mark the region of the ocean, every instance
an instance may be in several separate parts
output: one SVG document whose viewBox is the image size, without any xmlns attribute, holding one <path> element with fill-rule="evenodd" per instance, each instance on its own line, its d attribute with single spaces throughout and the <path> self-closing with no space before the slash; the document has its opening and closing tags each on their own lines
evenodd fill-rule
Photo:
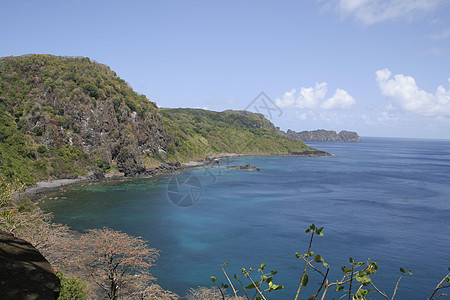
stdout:
<svg viewBox="0 0 450 300">
<path fill-rule="evenodd" d="M 448 270 L 450 262 L 450 140 L 375 138 L 367 137 L 360 143 L 307 143 L 313 147 L 336 154 L 330 157 L 239 157 L 227 159 L 220 164 L 189 170 L 183 173 L 120 181 L 74 186 L 41 203 L 40 208 L 54 213 L 56 222 L 61 222 L 79 231 L 106 226 L 148 239 L 150 246 L 163 251 L 152 272 L 162 287 L 184 295 L 189 288 L 212 285 L 209 277 L 216 276 L 219 282 L 227 283 L 219 266 L 228 261 L 226 269 L 231 278 L 243 268 L 257 268 L 265 262 L 268 270 L 278 270 L 273 283 L 285 285 L 283 290 L 268 293 L 271 299 L 294 299 L 304 262 L 294 254 L 307 252 L 309 237 L 304 230 L 313 223 L 323 228 L 324 237 L 315 237 L 312 248 L 315 254 L 320 254 L 330 266 L 330 282 L 342 279 L 341 267 L 348 264 L 349 256 L 358 261 L 373 260 L 380 268 L 372 278 L 376 286 L 391 295 L 400 273 L 399 268 L 412 269 L 413 275 L 404 277 L 400 283 L 396 299 L 427 299 Z M 308 286 L 302 290 L 301 297 L 308 298 L 318 288 L 320 277 L 311 273 Z M 262 171 L 227 170 L 228 166 L 247 164 L 257 167 Z M 328 299 L 339 298 L 342 294 L 330 292 Z M 370 293 L 368 298 L 381 299 L 380 295 Z"/>
</svg>

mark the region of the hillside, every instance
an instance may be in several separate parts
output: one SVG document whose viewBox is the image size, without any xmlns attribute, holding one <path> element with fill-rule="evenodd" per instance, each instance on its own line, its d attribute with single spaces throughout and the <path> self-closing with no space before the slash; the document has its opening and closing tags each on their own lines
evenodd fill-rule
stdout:
<svg viewBox="0 0 450 300">
<path fill-rule="evenodd" d="M 290 140 L 280 135 L 273 125 L 261 115 L 245 112 L 217 112 L 189 109 L 160 109 L 143 95 L 137 94 L 129 85 L 107 66 L 82 57 L 60 57 L 49 55 L 28 55 L 17 57 L 5 57 L 0 59 L 0 174 L 18 178 L 29 184 L 42 180 L 57 178 L 72 178 L 89 175 L 102 178 L 104 171 L 117 170 L 131 176 L 144 173 L 148 170 L 166 163 L 200 159 L 207 155 L 223 153 L 283 154 L 303 152 L 313 155 L 320 153 L 297 141 Z"/>
<path fill-rule="evenodd" d="M 136 93 L 120 78 L 106 66 L 89 60 L 89 58 L 61 57 L 46 55 L 29 55 L 18 57 L 4 57 L 0 61 L 0 172 L 5 175 L 17 177 L 29 183 L 48 178 L 68 178 L 86 174 L 90 171 L 98 171 L 97 167 L 107 171 L 112 167 L 128 174 L 141 172 L 144 168 L 146 158 L 150 159 L 168 144 L 163 132 L 162 121 L 155 103 L 150 102 L 145 96 Z"/>
<path fill-rule="evenodd" d="M 356 132 L 348 131 L 343 130 L 338 133 L 333 130 L 325 130 L 323 129 L 311 131 L 306 131 L 296 132 L 289 129 L 286 133 L 282 132 L 283 135 L 291 139 L 300 140 L 304 142 L 362 142 L 359 136 Z"/>
<path fill-rule="evenodd" d="M 324 155 L 326 153 L 310 148 L 300 141 L 295 141 L 282 136 L 271 122 L 262 115 L 245 111 L 231 111 L 217 112 L 198 109 L 188 109 L 184 108 L 174 109 L 163 108 L 161 112 L 166 131 L 176 140 L 168 148 L 168 157 L 173 160 L 182 161 L 194 158 L 200 158 L 206 155 L 228 153 L 251 154 L 271 154 L 275 155 L 286 154 Z"/>
</svg>

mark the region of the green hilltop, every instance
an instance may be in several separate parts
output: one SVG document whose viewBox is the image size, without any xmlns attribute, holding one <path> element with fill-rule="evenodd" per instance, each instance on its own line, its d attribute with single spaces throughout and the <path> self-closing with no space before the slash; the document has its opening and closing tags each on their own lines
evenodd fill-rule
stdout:
<svg viewBox="0 0 450 300">
<path fill-rule="evenodd" d="M 259 114 L 242 111 L 231 111 L 217 112 L 194 109 L 170 109 L 160 108 L 144 96 L 137 93 L 122 79 L 107 66 L 83 57 L 63 57 L 48 55 L 28 55 L 15 57 L 4 57 L 0 59 L 0 174 L 7 177 L 20 179 L 29 184 L 42 180 L 61 178 L 73 178 L 94 173 L 101 174 L 114 170 L 122 172 L 127 176 L 143 175 L 149 170 L 165 164 L 200 159 L 208 155 L 227 153 L 252 154 L 297 154 L 320 155 L 324 153 L 308 147 L 300 141 L 291 140 L 281 135 L 272 123 Z"/>
<path fill-rule="evenodd" d="M 303 143 L 283 137 L 272 123 L 262 115 L 246 111 L 231 111 L 217 112 L 199 109 L 182 108 L 174 109 L 163 108 L 159 110 L 163 117 L 163 121 L 166 131 L 175 138 L 175 142 L 170 144 L 168 148 L 170 159 L 185 161 L 194 158 L 201 158 L 207 155 L 228 153 L 247 154 L 285 155 L 310 151 L 314 151 Z"/>
</svg>

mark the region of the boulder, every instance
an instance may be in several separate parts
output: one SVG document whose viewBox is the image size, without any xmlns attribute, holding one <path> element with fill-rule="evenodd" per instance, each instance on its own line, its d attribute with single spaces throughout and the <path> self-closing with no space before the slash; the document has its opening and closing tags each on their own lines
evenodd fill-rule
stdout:
<svg viewBox="0 0 450 300">
<path fill-rule="evenodd" d="M 11 234 L 0 230 L 0 291 L 2 299 L 28 300 L 41 299 L 58 299 L 60 291 L 60 281 L 55 272 L 49 263 L 38 250 L 25 240 L 15 237 Z"/>
</svg>

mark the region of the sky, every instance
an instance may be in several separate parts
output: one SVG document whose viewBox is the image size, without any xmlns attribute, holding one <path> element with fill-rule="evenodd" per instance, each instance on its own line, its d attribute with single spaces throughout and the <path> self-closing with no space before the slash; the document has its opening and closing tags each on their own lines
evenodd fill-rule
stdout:
<svg viewBox="0 0 450 300">
<path fill-rule="evenodd" d="M 253 111 L 262 113 L 281 129 L 298 131 L 319 129 L 356 131 L 362 136 L 450 139 L 450 0 L 444 0 L 220 0 L 98 1 L 92 0 L 24 1 L 1 1 L 1 19 L 0 57 L 39 53 L 67 56 L 85 56 L 107 65 L 135 89 L 162 107 L 188 107 L 222 111 L 228 109 Z"/>
</svg>

